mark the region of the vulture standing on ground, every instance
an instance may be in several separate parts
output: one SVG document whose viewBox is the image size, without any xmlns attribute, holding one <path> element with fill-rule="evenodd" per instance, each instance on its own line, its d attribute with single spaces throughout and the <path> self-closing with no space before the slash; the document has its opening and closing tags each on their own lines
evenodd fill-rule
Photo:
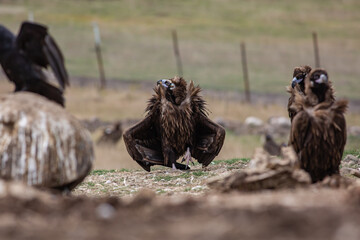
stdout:
<svg viewBox="0 0 360 240">
<path fill-rule="evenodd" d="M 192 156 L 204 167 L 210 164 L 213 159 L 217 156 L 221 149 L 225 138 L 225 131 L 222 127 L 210 120 L 207 116 L 207 111 L 205 107 L 205 102 L 199 94 L 201 90 L 199 87 L 195 87 L 191 80 L 189 85 L 183 78 L 175 77 L 176 78 L 159 80 L 155 89 L 155 93 L 150 100 L 146 110 L 147 112 L 146 118 L 126 131 L 123 136 L 127 149 L 131 157 L 143 168 L 149 172 L 152 165 L 162 165 L 176 169 L 188 169 L 189 160 L 192 162 Z M 180 156 L 184 156 L 182 161 L 186 161 L 186 165 L 175 162 Z"/>
<path fill-rule="evenodd" d="M 6 75 L 15 85 L 15 92 L 22 91 L 27 91 L 39 94 L 64 106 L 63 91 L 66 85 L 69 85 L 68 76 L 64 64 L 64 59 L 60 50 L 53 38 L 48 33 L 46 26 L 29 22 L 23 22 L 17 37 L 1 24 L 0 26 L 0 63 Z M 47 82 L 47 78 L 43 72 L 43 68 L 46 68 L 50 66 L 60 86 L 60 89 Z"/>
<path fill-rule="evenodd" d="M 334 102 L 333 93 L 333 89 L 328 79 L 328 75 L 326 71 L 321 69 L 315 69 L 308 74 L 305 80 L 305 96 L 296 91 L 294 102 L 291 109 L 297 113 L 292 122 L 290 137 L 290 142 L 298 156 L 302 168 L 310 173 L 313 182 L 321 181 L 326 176 L 339 173 L 339 167 L 343 153 L 344 148 L 346 141 L 346 124 L 344 114 L 347 108 L 347 100 L 341 100 Z"/>
</svg>

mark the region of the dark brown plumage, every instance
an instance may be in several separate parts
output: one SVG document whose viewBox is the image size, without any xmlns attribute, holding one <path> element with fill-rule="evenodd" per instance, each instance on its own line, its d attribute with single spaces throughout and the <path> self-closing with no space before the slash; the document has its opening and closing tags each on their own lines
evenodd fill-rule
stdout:
<svg viewBox="0 0 360 240">
<path fill-rule="evenodd" d="M 326 176 L 339 173 L 339 167 L 346 141 L 346 124 L 344 114 L 347 108 L 347 100 L 342 100 L 334 102 L 333 93 L 333 88 L 328 80 L 328 76 L 325 70 L 319 69 L 315 69 L 310 72 L 305 80 L 305 96 L 295 90 L 295 98 L 291 109 L 296 112 L 296 116 L 293 118 L 290 137 L 290 143 L 298 155 L 302 168 L 310 173 L 313 182 L 321 181 Z"/>
<path fill-rule="evenodd" d="M 175 162 L 182 154 L 187 161 L 191 160 L 191 156 L 198 160 L 204 167 L 208 165 L 217 156 L 221 149 L 225 138 L 225 130 L 220 126 L 210 120 L 207 116 L 207 111 L 205 107 L 205 102 L 199 94 L 201 90 L 199 87 L 195 87 L 191 80 L 189 84 L 182 78 L 177 77 L 167 80 L 164 79 L 159 81 L 155 89 L 155 93 L 150 100 L 146 110 L 148 115 L 140 122 L 126 131 L 123 136 L 126 147 L 131 157 L 142 167 L 149 172 L 152 165 L 161 165 L 181 169 L 187 169 L 188 166 Z"/>
<path fill-rule="evenodd" d="M 59 48 L 54 39 L 50 35 L 46 26 L 37 23 L 27 22 L 23 22 L 17 37 L 5 27 L 0 24 L 0 63 L 8 79 L 15 84 L 15 92 L 24 91 L 32 92 L 43 96 L 63 106 L 64 102 L 63 92 L 65 87 L 69 85 L 68 75 L 65 67 L 64 58 Z M 49 67 L 51 68 L 59 84 L 60 89 L 49 82 L 47 77 L 42 70 Z"/>
<path fill-rule="evenodd" d="M 297 92 L 300 94 L 304 95 L 305 89 L 305 78 L 307 74 L 311 71 L 311 67 L 306 65 L 304 66 L 296 67 L 294 70 L 293 75 L 293 79 L 291 85 L 287 87 L 287 91 L 291 94 L 290 95 L 288 102 L 288 113 L 291 120 L 292 122 L 292 120 L 296 114 L 291 107 L 294 102 L 295 98 L 295 92 Z"/>
</svg>

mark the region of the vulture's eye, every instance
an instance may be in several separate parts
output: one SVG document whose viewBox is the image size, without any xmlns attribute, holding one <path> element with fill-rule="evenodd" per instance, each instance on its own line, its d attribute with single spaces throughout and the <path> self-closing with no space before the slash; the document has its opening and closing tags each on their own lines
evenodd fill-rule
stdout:
<svg viewBox="0 0 360 240">
<path fill-rule="evenodd" d="M 171 83 L 169 89 L 171 90 L 175 89 L 175 84 L 173 83 Z"/>
</svg>

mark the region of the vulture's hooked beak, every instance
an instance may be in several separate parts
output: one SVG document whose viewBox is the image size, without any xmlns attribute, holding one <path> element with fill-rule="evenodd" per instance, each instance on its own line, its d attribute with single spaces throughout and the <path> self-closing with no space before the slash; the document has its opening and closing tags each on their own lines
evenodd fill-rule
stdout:
<svg viewBox="0 0 360 240">
<path fill-rule="evenodd" d="M 170 80 L 166 79 L 162 79 L 157 81 L 157 85 L 161 84 L 163 87 L 167 89 L 168 88 L 171 90 L 175 89 L 175 87 L 174 82 L 173 84 Z"/>
<path fill-rule="evenodd" d="M 325 74 L 321 74 L 319 78 L 320 79 L 315 80 L 315 82 L 319 84 L 326 83 L 327 83 L 328 79 L 326 75 Z"/>
<path fill-rule="evenodd" d="M 296 84 L 302 82 L 303 80 L 303 78 L 299 78 L 299 79 L 296 77 L 294 77 L 292 81 L 292 85 L 291 83 L 292 88 L 294 88 Z"/>
</svg>

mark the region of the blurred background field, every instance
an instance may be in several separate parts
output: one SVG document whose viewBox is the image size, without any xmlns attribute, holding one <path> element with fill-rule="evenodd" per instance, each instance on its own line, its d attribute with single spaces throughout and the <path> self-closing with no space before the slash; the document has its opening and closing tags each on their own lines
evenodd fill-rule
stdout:
<svg viewBox="0 0 360 240">
<path fill-rule="evenodd" d="M 264 0 L 248 1 L 226 0 L 185 0 L 181 1 L 147 0 L 13 0 L 0 0 L 0 22 L 16 32 L 21 21 L 27 19 L 29 12 L 33 13 L 34 20 L 47 24 L 63 51 L 67 62 L 67 66 L 71 76 L 98 77 L 91 22 L 96 21 L 100 27 L 106 76 L 117 80 L 152 81 L 160 78 L 174 76 L 177 72 L 172 48 L 171 29 L 177 29 L 184 68 L 184 77 L 193 80 L 205 88 L 232 90 L 243 90 L 239 41 L 246 41 L 248 56 L 251 87 L 254 92 L 279 93 L 284 94 L 284 85 L 290 81 L 293 68 L 298 65 L 307 64 L 314 65 L 313 50 L 311 32 L 316 31 L 319 37 L 321 66 L 328 70 L 330 77 L 335 83 L 338 95 L 357 99 L 359 86 L 358 79 L 360 72 L 360 41 L 360 2 L 356 0 L 317 0 L 289 1 L 285 0 L 273 1 Z"/>
<path fill-rule="evenodd" d="M 256 116 L 264 121 L 273 116 L 287 116 L 285 86 L 289 84 L 294 66 L 308 64 L 314 67 L 314 57 L 311 32 L 316 31 L 319 37 L 320 57 L 321 66 L 328 70 L 330 78 L 334 83 L 338 96 L 348 98 L 354 101 L 359 100 L 360 52 L 360 0 L 277 1 L 260 0 L 252 1 L 220 0 L 177 1 L 153 0 L 27 0 L 0 0 L 0 23 L 17 32 L 21 21 L 26 20 L 31 12 L 36 21 L 48 25 L 52 34 L 60 46 L 64 54 L 68 71 L 74 84 L 80 77 L 86 86 L 73 85 L 66 93 L 66 108 L 81 120 L 96 117 L 108 121 L 115 121 L 121 119 L 139 119 L 143 117 L 146 101 L 152 93 L 151 87 L 158 79 L 171 77 L 177 74 L 176 65 L 172 47 L 171 30 L 177 30 L 185 78 L 193 80 L 206 90 L 204 94 L 211 111 L 210 117 L 214 119 L 220 117 L 225 119 L 243 121 L 249 116 Z M 228 132 L 224 147 L 218 159 L 251 157 L 255 148 L 261 145 L 260 135 L 238 135 Z M 108 169 L 119 168 L 135 168 L 136 164 L 129 158 L 122 140 L 114 147 L 96 146 L 96 168 Z M 106 77 L 114 82 L 127 82 L 126 88 L 107 89 L 100 92 L 96 89 L 98 72 L 95 55 L 92 24 L 95 20 L 100 28 Z M 240 52 L 240 41 L 246 42 L 251 92 L 255 94 L 252 98 L 268 94 L 280 97 L 281 103 L 270 98 L 262 103 L 246 104 L 241 101 L 241 97 L 229 100 L 228 96 L 243 92 L 243 85 Z M 360 111 L 351 109 L 346 118 L 349 126 L 360 125 Z M 349 137 L 347 150 L 352 151 L 360 148 L 360 141 L 358 137 Z M 2 77 L 0 87 L 1 92 L 10 92 L 14 87 Z M 93 134 L 95 141 L 99 136 L 99 131 Z M 211 90 L 218 94 L 211 94 Z"/>
</svg>

